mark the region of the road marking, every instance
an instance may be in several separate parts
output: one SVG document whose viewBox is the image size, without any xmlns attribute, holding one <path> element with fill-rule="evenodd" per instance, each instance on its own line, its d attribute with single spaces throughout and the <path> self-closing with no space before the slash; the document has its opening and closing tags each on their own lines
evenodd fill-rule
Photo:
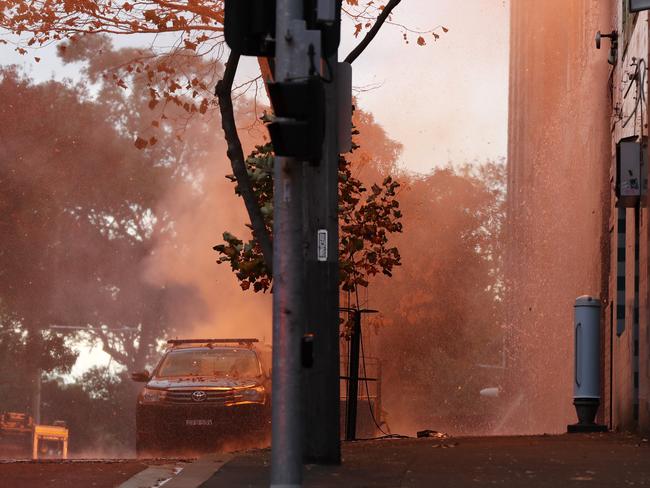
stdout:
<svg viewBox="0 0 650 488">
<path fill-rule="evenodd" d="M 199 486 L 207 480 L 225 464 L 234 457 L 230 454 L 218 453 L 220 454 L 211 454 L 205 455 L 193 462 L 184 466 L 183 470 L 166 483 L 163 488 L 195 488 Z"/>
<path fill-rule="evenodd" d="M 168 480 L 173 477 L 176 472 L 179 465 L 175 464 L 166 464 L 164 465 L 151 466 L 135 475 L 125 482 L 121 484 L 118 488 L 152 488 L 160 486 Z"/>
<path fill-rule="evenodd" d="M 195 461 L 190 463 L 181 463 L 152 466 L 138 473 L 117 488 L 196 488 L 207 480 L 225 464 L 234 457 L 230 454 L 220 453 L 218 454 L 209 454 L 202 456 Z"/>
</svg>

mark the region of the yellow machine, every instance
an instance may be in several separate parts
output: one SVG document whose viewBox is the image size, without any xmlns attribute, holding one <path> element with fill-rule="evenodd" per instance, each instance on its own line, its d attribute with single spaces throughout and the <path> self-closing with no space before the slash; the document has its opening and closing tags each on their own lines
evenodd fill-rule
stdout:
<svg viewBox="0 0 650 488">
<path fill-rule="evenodd" d="M 57 425 L 35 425 L 33 430 L 32 445 L 32 459 L 37 459 L 47 457 L 54 457 L 63 459 L 67 459 L 68 443 L 68 430 L 65 426 Z"/>
<path fill-rule="evenodd" d="M 43 459 L 67 459 L 69 431 L 62 422 L 55 422 L 55 425 L 35 425 L 31 416 L 23 413 L 9 412 L 0 413 L 0 457 L 18 459 L 22 458 Z"/>
</svg>

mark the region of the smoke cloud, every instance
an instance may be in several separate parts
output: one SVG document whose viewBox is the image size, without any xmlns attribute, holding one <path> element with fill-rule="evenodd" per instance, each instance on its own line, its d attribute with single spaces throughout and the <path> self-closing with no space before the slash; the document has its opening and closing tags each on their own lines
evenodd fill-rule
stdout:
<svg viewBox="0 0 650 488">
<path fill-rule="evenodd" d="M 217 255 L 211 247 L 222 241 L 221 234 L 227 230 L 241 236 L 247 236 L 251 233 L 245 225 L 249 220 L 242 200 L 234 194 L 234 185 L 224 177 L 231 172 L 230 164 L 225 155 L 225 148 L 222 142 L 217 148 L 212 149 L 194 170 L 199 177 L 181 181 L 172 187 L 158 206 L 157 213 L 169 215 L 174 224 L 173 236 L 159 241 L 145 263 L 143 277 L 149 283 L 161 286 L 169 283 L 195 287 L 205 307 L 204 313 L 196 319 L 177 323 L 175 327 L 180 338 L 218 338 L 251 337 L 271 342 L 271 294 L 256 294 L 242 290 L 229 266 L 216 264 Z"/>
</svg>

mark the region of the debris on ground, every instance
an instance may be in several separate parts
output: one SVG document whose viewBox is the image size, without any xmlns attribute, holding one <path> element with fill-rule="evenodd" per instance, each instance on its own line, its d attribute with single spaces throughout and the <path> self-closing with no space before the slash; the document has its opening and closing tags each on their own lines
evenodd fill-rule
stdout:
<svg viewBox="0 0 650 488">
<path fill-rule="evenodd" d="M 425 429 L 427 430 L 418 431 L 417 433 L 417 437 L 420 438 L 428 438 L 447 439 L 450 437 L 448 434 L 441 432 L 433 430 L 431 430 Z"/>
</svg>

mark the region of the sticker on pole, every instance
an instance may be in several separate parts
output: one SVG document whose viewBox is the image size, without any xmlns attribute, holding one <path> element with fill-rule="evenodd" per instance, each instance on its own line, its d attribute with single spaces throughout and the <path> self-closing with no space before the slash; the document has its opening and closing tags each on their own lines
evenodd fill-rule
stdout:
<svg viewBox="0 0 650 488">
<path fill-rule="evenodd" d="M 317 232 L 317 260 L 322 262 L 327 261 L 328 255 L 328 231 L 324 229 L 319 229 Z"/>
</svg>

